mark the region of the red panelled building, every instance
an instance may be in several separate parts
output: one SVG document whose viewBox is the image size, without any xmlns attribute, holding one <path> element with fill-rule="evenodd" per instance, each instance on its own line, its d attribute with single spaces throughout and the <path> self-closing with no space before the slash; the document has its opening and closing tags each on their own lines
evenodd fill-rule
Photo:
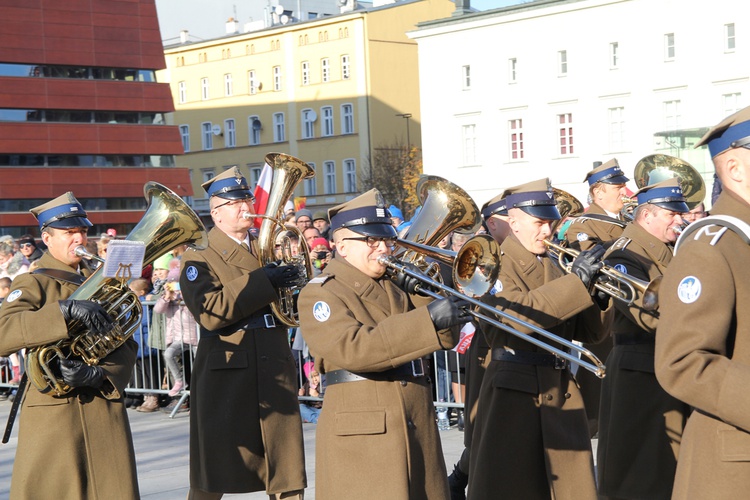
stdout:
<svg viewBox="0 0 750 500">
<path fill-rule="evenodd" d="M 154 0 L 0 0 L 0 189 L 0 234 L 38 234 L 36 221 L 27 210 L 71 190 L 86 209 L 95 227 L 89 233 L 95 235 L 112 226 L 124 235 L 142 217 L 146 204 L 143 194 L 143 184 L 150 179 L 164 184 L 184 198 L 193 195 L 188 168 L 175 168 L 174 155 L 184 153 L 178 128 L 166 124 L 164 114 L 175 110 L 169 86 L 155 81 L 155 70 L 166 68 Z"/>
</svg>

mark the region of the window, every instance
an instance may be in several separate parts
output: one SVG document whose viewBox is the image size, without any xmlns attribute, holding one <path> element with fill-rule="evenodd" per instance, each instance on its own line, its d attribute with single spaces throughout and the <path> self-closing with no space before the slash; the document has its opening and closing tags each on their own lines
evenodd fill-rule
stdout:
<svg viewBox="0 0 750 500">
<path fill-rule="evenodd" d="M 467 90 L 471 88 L 470 65 L 465 65 L 463 66 L 462 67 L 462 88 L 463 90 Z"/>
<path fill-rule="evenodd" d="M 258 89 L 258 86 L 256 78 L 256 74 L 255 70 L 249 70 L 248 73 L 248 84 L 249 94 L 256 94 Z"/>
<path fill-rule="evenodd" d="M 261 123 L 258 116 L 253 115 L 248 118 L 249 141 L 249 145 L 259 145 L 261 142 Z"/>
<path fill-rule="evenodd" d="M 232 74 L 225 74 L 224 77 L 224 83 L 225 97 L 229 97 L 233 95 L 233 91 Z"/>
<path fill-rule="evenodd" d="M 314 121 L 317 117 L 312 109 L 305 109 L 301 111 L 302 131 L 302 139 L 309 139 L 314 138 Z"/>
<path fill-rule="evenodd" d="M 671 101 L 666 101 L 663 103 L 664 115 L 664 130 L 679 130 L 681 119 L 680 113 L 681 103 L 678 99 Z"/>
<path fill-rule="evenodd" d="M 346 80 L 350 78 L 350 60 L 349 55 L 342 55 L 341 58 L 341 63 L 342 79 Z"/>
<path fill-rule="evenodd" d="M 215 174 L 213 169 L 204 169 L 206 170 L 202 170 L 202 174 L 203 182 L 204 183 L 214 178 Z M 205 196 L 208 197 L 208 195 Z"/>
<path fill-rule="evenodd" d="M 321 61 L 321 76 L 322 82 L 329 82 L 330 80 L 330 63 L 328 58 L 323 58 Z"/>
<path fill-rule="evenodd" d="M 721 116 L 727 116 L 732 114 L 738 111 L 743 107 L 740 102 L 741 93 L 732 93 L 730 94 L 726 94 L 722 96 L 722 111 Z"/>
<path fill-rule="evenodd" d="M 317 191 L 316 176 L 311 177 L 304 180 L 304 194 L 307 196 L 313 196 L 317 195 Z M 313 169 L 311 170 L 315 171 L 315 163 L 307 163 Z"/>
<path fill-rule="evenodd" d="M 236 134 L 235 119 L 226 119 L 224 122 L 225 147 L 230 148 L 236 147 Z"/>
<path fill-rule="evenodd" d="M 560 155 L 571 155 L 574 153 L 573 134 L 572 113 L 557 114 L 559 135 L 559 149 Z"/>
<path fill-rule="evenodd" d="M 343 134 L 353 134 L 354 132 L 353 110 L 353 106 L 350 104 L 342 104 L 341 107 L 342 133 Z"/>
<path fill-rule="evenodd" d="M 212 122 L 204 122 L 201 124 L 202 136 L 202 150 L 213 150 L 213 143 Z"/>
<path fill-rule="evenodd" d="M 274 142 L 283 142 L 286 140 L 285 135 L 285 126 L 284 113 L 276 113 L 273 115 L 274 133 Z"/>
<path fill-rule="evenodd" d="M 735 48 L 735 23 L 724 24 L 725 44 L 724 48 L 725 52 L 734 52 Z"/>
<path fill-rule="evenodd" d="M 524 158 L 524 150 L 523 137 L 522 120 L 520 119 L 509 120 L 509 138 L 510 160 L 520 160 Z"/>
<path fill-rule="evenodd" d="M 209 99 L 209 79 L 207 78 L 202 78 L 201 81 L 201 96 L 204 101 Z"/>
<path fill-rule="evenodd" d="M 322 120 L 322 136 L 333 136 L 334 132 L 333 108 L 328 106 L 321 108 Z"/>
<path fill-rule="evenodd" d="M 282 91 L 281 70 L 280 66 L 274 66 L 273 69 L 273 73 L 274 91 Z"/>
<path fill-rule="evenodd" d="M 336 180 L 335 163 L 332 161 L 325 161 L 324 164 L 324 194 L 332 194 L 336 193 Z"/>
<path fill-rule="evenodd" d="M 343 161 L 344 185 L 344 192 L 348 193 L 352 193 L 357 192 L 356 163 L 354 159 L 347 159 Z"/>
<path fill-rule="evenodd" d="M 190 151 L 190 140 L 189 125 L 180 125 L 179 127 L 183 148 L 184 152 L 186 153 Z"/>
<path fill-rule="evenodd" d="M 509 72 L 508 77 L 509 83 L 515 83 L 517 80 L 517 58 L 510 58 L 508 61 L 508 70 Z"/>
<path fill-rule="evenodd" d="M 674 60 L 675 56 L 675 38 L 674 33 L 664 34 L 664 55 L 665 61 L 670 61 Z"/>
<path fill-rule="evenodd" d="M 251 189 L 254 191 L 257 186 L 258 183 L 262 172 L 262 167 L 250 167 L 250 175 Z"/>
<path fill-rule="evenodd" d="M 301 69 L 302 79 L 301 83 L 304 87 L 305 86 L 309 85 L 310 79 L 310 71 L 309 62 L 305 61 L 301 63 Z"/>
<path fill-rule="evenodd" d="M 477 141 L 476 128 L 475 124 L 462 125 L 461 135 L 462 133 L 462 166 L 469 166 L 477 164 L 476 145 Z"/>
<path fill-rule="evenodd" d="M 178 83 L 178 100 L 180 104 L 185 103 L 187 102 L 186 89 L 186 82 L 182 81 Z"/>
<path fill-rule="evenodd" d="M 558 52 L 558 76 L 563 76 L 567 75 L 568 70 L 567 51 L 563 50 Z"/>
<path fill-rule="evenodd" d="M 625 118 L 624 107 L 608 108 L 608 126 L 609 150 L 612 152 L 625 150 Z"/>
<path fill-rule="evenodd" d="M 618 68 L 619 60 L 619 42 L 612 42 L 609 46 L 609 53 L 610 69 L 614 69 Z"/>
</svg>

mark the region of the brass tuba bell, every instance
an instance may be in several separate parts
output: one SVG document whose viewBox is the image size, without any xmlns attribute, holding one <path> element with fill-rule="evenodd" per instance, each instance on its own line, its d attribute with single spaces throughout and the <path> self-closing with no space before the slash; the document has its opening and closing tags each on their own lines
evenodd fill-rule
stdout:
<svg viewBox="0 0 750 500">
<path fill-rule="evenodd" d="M 645 157 L 637 162 L 634 172 L 634 179 L 639 189 L 673 177 L 678 178 L 680 186 L 689 208 L 692 209 L 704 201 L 706 193 L 705 183 L 700 173 L 689 163 L 679 158 L 663 154 L 653 154 Z"/>
</svg>

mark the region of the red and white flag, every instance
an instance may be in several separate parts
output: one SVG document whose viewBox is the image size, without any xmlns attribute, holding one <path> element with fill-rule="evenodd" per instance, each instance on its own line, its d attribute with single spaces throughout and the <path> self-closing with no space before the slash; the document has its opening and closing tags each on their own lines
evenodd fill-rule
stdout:
<svg viewBox="0 0 750 500">
<path fill-rule="evenodd" d="M 273 169 L 266 163 L 262 171 L 254 192 L 255 200 L 254 208 L 256 214 L 265 214 L 267 208 L 270 190 L 273 178 Z M 254 224 L 258 229 L 263 219 L 256 218 Z"/>
</svg>

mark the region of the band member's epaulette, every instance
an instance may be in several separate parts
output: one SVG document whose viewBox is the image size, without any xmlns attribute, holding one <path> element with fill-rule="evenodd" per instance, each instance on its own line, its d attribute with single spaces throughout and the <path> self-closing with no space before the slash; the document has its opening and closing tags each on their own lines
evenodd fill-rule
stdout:
<svg viewBox="0 0 750 500">
<path fill-rule="evenodd" d="M 687 228 L 682 233 L 676 242 L 674 252 L 676 254 L 679 247 L 685 242 L 689 240 L 706 240 L 712 246 L 716 245 L 722 236 L 729 230 L 733 231 L 746 243 L 750 244 L 750 225 L 743 221 L 735 217 L 726 215 L 717 215 L 704 218 L 689 224 Z"/>
<path fill-rule="evenodd" d="M 334 276 L 335 275 L 329 274 L 322 274 L 312 279 L 307 283 L 309 284 L 317 284 L 321 285 Z"/>
<path fill-rule="evenodd" d="M 611 249 L 614 250 L 621 250 L 625 249 L 628 244 L 632 241 L 630 238 L 624 237 L 620 237 L 612 244 Z"/>
</svg>

